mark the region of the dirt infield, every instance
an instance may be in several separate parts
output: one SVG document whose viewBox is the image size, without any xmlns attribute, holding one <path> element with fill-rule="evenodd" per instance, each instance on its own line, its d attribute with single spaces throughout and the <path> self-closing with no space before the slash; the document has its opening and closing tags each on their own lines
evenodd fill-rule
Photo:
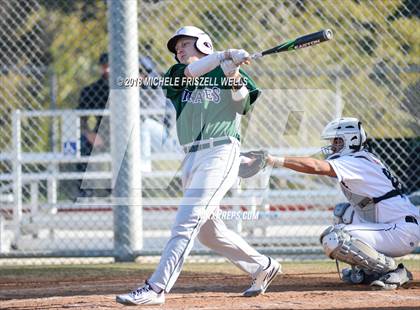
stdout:
<svg viewBox="0 0 420 310">
<path fill-rule="evenodd" d="M 349 308 L 360 309 L 420 309 L 420 261 L 411 261 L 407 264 L 414 274 L 414 280 L 408 288 L 395 291 L 372 291 L 367 287 L 359 285 L 350 286 L 340 281 L 335 271 L 335 263 L 283 263 L 283 275 L 276 278 L 265 295 L 254 298 L 244 298 L 239 295 L 250 284 L 250 279 L 228 264 L 188 264 L 171 293 L 166 296 L 166 304 L 161 307 L 147 307 L 147 309 L 313 309 Z M 140 283 L 153 271 L 154 265 L 114 264 L 108 265 L 17 267 L 0 267 L 0 309 L 101 309 L 124 308 L 115 302 L 115 295 L 126 292 Z"/>
</svg>

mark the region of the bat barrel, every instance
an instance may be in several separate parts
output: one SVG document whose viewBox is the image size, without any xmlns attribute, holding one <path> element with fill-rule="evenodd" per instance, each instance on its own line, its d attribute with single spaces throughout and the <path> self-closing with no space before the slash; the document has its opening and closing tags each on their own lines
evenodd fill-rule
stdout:
<svg viewBox="0 0 420 310">
<path fill-rule="evenodd" d="M 292 43 L 294 43 L 292 49 L 299 49 L 315 45 L 319 43 L 324 42 L 330 40 L 333 36 L 333 31 L 329 29 L 325 29 L 327 30 L 322 30 L 318 32 L 310 34 L 298 38 Z"/>
<path fill-rule="evenodd" d="M 271 54 L 289 51 L 300 49 L 315 45 L 332 39 L 333 37 L 333 31 L 330 29 L 326 29 L 320 31 L 302 36 L 295 39 L 287 41 L 277 46 L 267 50 L 251 55 L 251 59 L 257 59 L 263 56 Z"/>
</svg>

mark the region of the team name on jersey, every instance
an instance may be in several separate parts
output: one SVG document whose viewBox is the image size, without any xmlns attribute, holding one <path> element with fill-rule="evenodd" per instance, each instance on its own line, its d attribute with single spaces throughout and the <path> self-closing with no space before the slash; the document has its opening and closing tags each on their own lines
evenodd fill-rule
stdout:
<svg viewBox="0 0 420 310">
<path fill-rule="evenodd" d="M 199 104 L 204 102 L 205 101 L 209 101 L 217 104 L 220 103 L 221 99 L 220 92 L 221 92 L 220 88 L 216 87 L 212 87 L 214 88 L 195 89 L 194 91 L 184 90 L 182 94 L 181 101 L 183 102 L 187 102 L 193 104 Z"/>
</svg>

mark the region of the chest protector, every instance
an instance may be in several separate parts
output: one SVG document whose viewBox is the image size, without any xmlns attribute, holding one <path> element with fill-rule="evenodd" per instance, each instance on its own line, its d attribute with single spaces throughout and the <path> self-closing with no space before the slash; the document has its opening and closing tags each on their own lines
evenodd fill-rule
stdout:
<svg viewBox="0 0 420 310">
<path fill-rule="evenodd" d="M 378 221 L 378 203 L 383 200 L 391 198 L 399 195 L 403 196 L 403 191 L 400 186 L 380 196 L 376 197 L 370 197 L 364 196 L 351 192 L 349 188 L 343 183 L 340 184 L 343 193 L 353 207 L 357 215 L 364 221 L 375 223 L 379 222 Z M 372 161 L 368 156 L 356 156 L 354 157 L 359 158 L 362 160 Z"/>
<path fill-rule="evenodd" d="M 364 221 L 368 222 L 377 223 L 378 217 L 377 204 L 373 203 L 373 200 L 369 197 L 364 196 L 353 193 L 344 185 L 340 184 L 343 193 L 353 207 L 357 215 Z"/>
</svg>

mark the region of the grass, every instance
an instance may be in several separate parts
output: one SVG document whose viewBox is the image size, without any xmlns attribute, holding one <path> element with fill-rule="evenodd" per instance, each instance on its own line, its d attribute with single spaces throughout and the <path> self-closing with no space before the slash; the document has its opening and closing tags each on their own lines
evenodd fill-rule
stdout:
<svg viewBox="0 0 420 310">
<path fill-rule="evenodd" d="M 147 263 L 116 263 L 110 264 L 66 265 L 22 266 L 10 266 L 0 267 L 0 281 L 18 280 L 23 278 L 28 279 L 45 278 L 46 280 L 65 279 L 78 277 L 87 278 L 106 278 L 132 276 L 139 274 L 151 274 L 154 270 L 157 264 Z M 282 263 L 282 269 L 284 273 L 289 274 L 317 273 L 324 272 L 328 273 L 337 271 L 333 260 L 329 261 L 293 262 L 286 262 Z M 183 269 L 184 273 L 206 273 L 243 274 L 240 270 L 230 263 L 186 263 Z M 407 260 L 403 262 L 409 270 L 415 272 L 420 272 L 420 260 Z M 340 264 L 341 268 L 346 264 Z"/>
</svg>

